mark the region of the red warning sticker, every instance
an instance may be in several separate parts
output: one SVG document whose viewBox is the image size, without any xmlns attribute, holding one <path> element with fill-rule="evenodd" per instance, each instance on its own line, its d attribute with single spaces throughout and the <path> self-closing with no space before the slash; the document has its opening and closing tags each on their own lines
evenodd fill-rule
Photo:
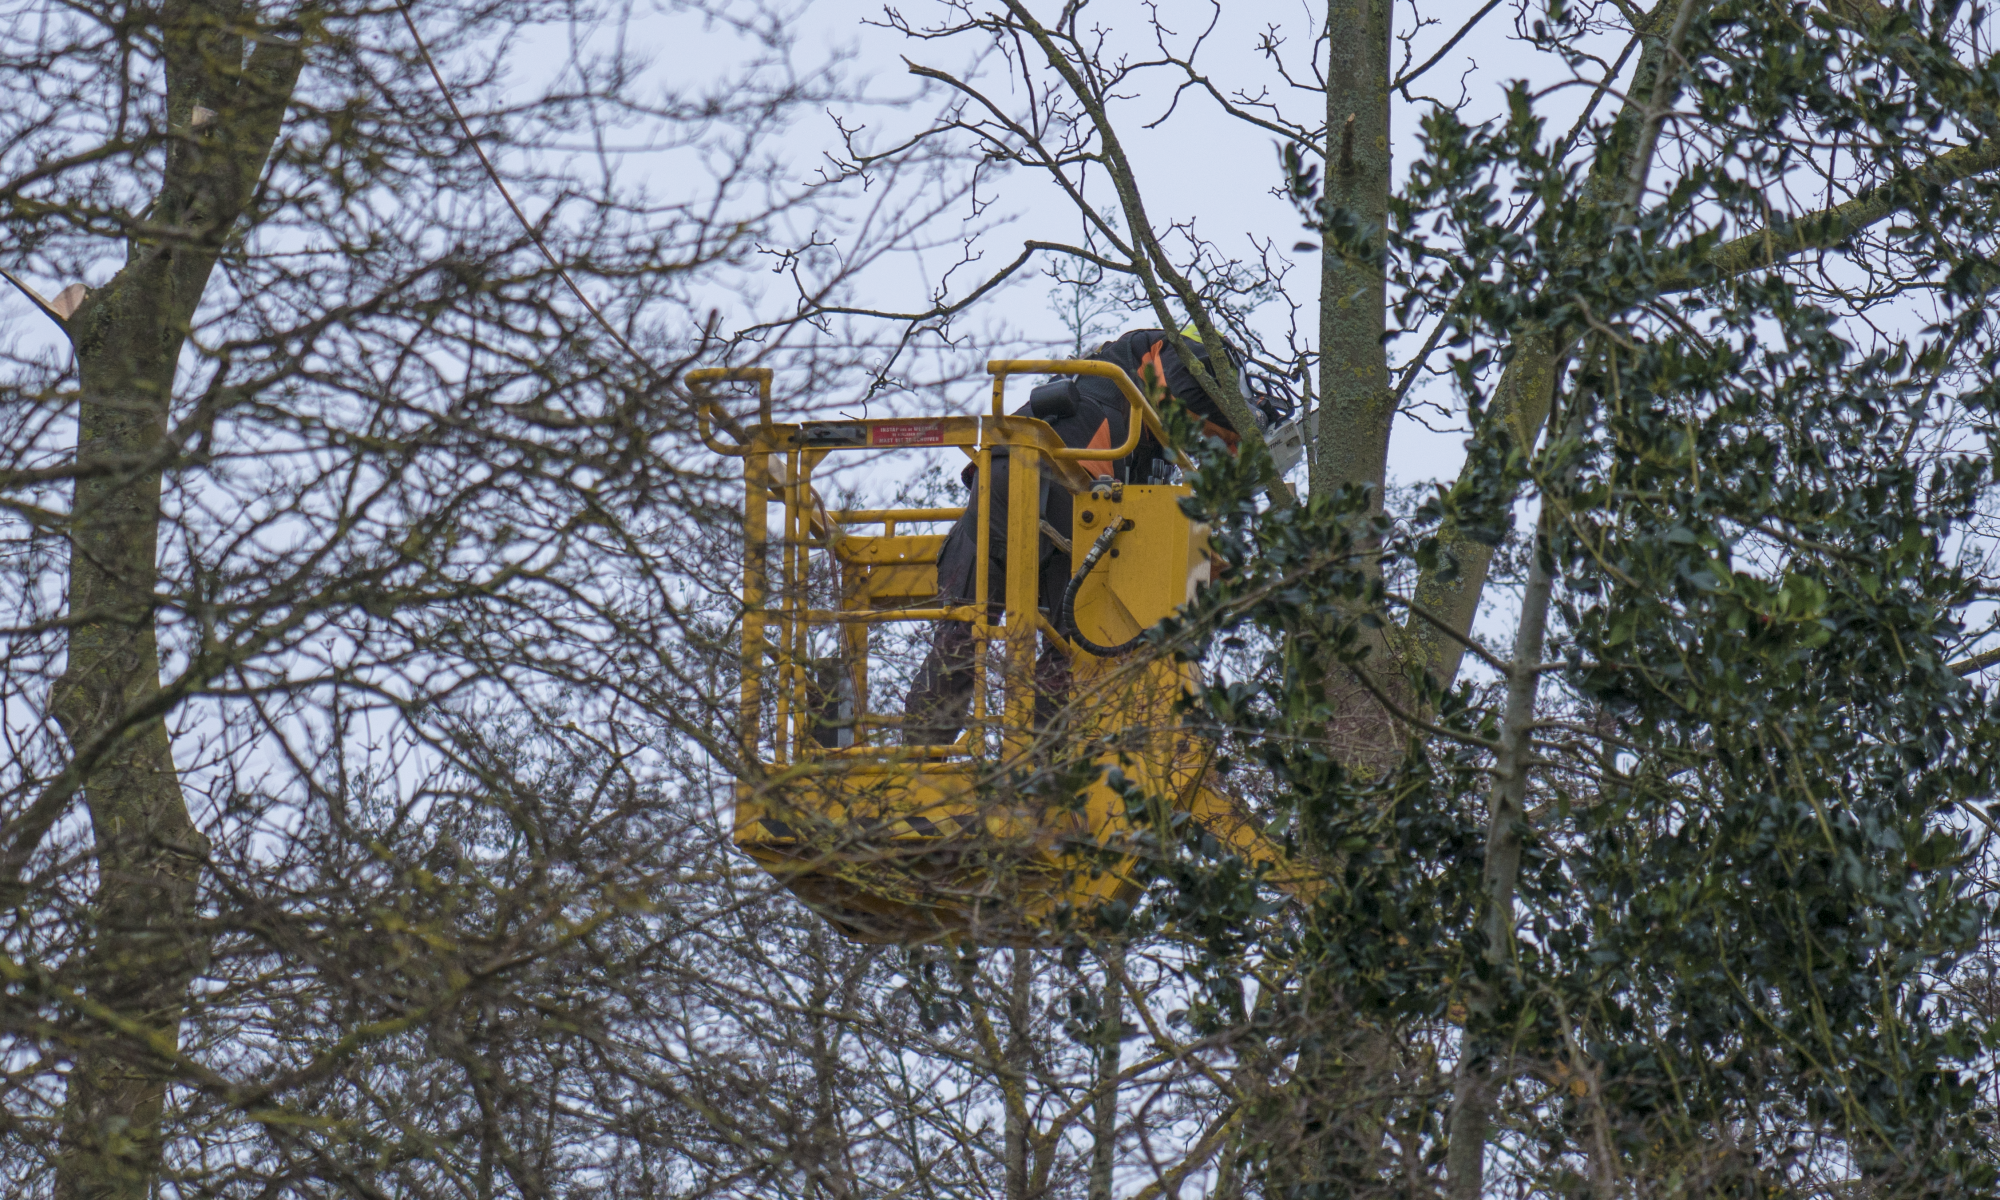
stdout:
<svg viewBox="0 0 2000 1200">
<path fill-rule="evenodd" d="M 939 445 L 943 444 L 944 424 L 942 420 L 887 421 L 875 423 L 870 426 L 869 446 L 874 447 L 901 447 Z"/>
</svg>

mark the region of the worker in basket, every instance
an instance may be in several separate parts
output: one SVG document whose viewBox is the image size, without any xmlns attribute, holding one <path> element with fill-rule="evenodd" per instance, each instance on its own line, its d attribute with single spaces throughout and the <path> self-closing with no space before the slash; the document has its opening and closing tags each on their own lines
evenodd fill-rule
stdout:
<svg viewBox="0 0 2000 1200">
<path fill-rule="evenodd" d="M 966 721 L 975 681 L 973 632 L 969 622 L 952 620 L 934 624 L 930 648 L 908 692 L 904 705 L 903 740 L 907 745 L 944 745 L 956 740 Z M 1042 384 L 1015 414 L 1046 420 L 1067 446 L 1108 449 L 1125 443 L 1129 421 L 1140 420 L 1112 380 L 1084 375 Z M 1227 416 L 1201 387 L 1163 330 L 1142 328 L 1099 346 L 1088 358 L 1119 365 L 1144 392 L 1157 397 L 1162 386 L 1233 451 L 1239 435 Z M 1040 490 L 1043 533 L 1038 540 L 1040 605 L 1054 621 L 1070 575 L 1070 556 L 1049 534 L 1066 536 L 1071 527 L 1071 494 L 1043 479 Z M 953 526 L 938 553 L 937 572 L 940 604 L 974 604 L 978 534 L 975 502 Z M 994 451 L 989 507 L 989 610 L 996 618 L 1003 610 L 1008 518 L 1008 461 L 1005 448 Z M 1079 464 L 1099 477 L 1134 484 L 1175 482 L 1172 454 L 1146 431 L 1133 453 L 1118 461 L 1087 461 Z M 1069 688 L 1068 660 L 1046 645 L 1035 667 L 1037 728 L 1047 725 Z M 1206 367 L 1208 354 L 1190 328 L 1182 338 Z M 1245 359 L 1233 346 L 1227 350 L 1239 382 L 1245 378 Z M 1273 413 L 1246 395 L 1246 401 L 1262 426 Z M 978 496 L 977 466 L 967 465 L 961 479 Z"/>
</svg>

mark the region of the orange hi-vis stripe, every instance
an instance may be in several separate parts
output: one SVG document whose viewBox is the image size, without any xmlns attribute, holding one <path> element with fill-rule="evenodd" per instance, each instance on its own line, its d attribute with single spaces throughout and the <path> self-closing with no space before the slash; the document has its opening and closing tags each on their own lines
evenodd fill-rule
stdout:
<svg viewBox="0 0 2000 1200">
<path fill-rule="evenodd" d="M 1109 450 L 1112 446 L 1110 425 L 1107 418 L 1101 422 L 1086 448 L 1094 450 Z M 1094 476 L 1102 478 L 1112 475 L 1112 464 L 1107 461 L 1084 461 L 1080 464 Z"/>
</svg>

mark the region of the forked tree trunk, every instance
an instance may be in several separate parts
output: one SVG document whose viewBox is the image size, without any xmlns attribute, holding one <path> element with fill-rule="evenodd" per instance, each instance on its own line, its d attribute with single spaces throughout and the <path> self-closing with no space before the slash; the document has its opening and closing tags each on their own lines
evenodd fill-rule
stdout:
<svg viewBox="0 0 2000 1200">
<path fill-rule="evenodd" d="M 170 2 L 159 11 L 159 33 L 167 77 L 166 164 L 161 192 L 142 223 L 155 233 L 132 240 L 125 269 L 75 310 L 68 322 L 81 375 L 77 452 L 78 476 L 70 530 L 68 661 L 52 692 L 50 709 L 70 741 L 95 837 L 97 891 L 79 973 L 83 993 L 96 1014 L 78 1018 L 55 1177 L 58 1200 L 144 1200 L 161 1166 L 161 1120 L 189 986 L 209 953 L 195 902 L 207 841 L 194 826 L 178 781 L 168 735 L 156 630 L 163 478 L 180 450 L 169 433 L 175 368 L 202 292 L 263 171 L 300 67 L 298 44 L 265 35 L 244 57 L 248 12 L 234 4 Z"/>
</svg>

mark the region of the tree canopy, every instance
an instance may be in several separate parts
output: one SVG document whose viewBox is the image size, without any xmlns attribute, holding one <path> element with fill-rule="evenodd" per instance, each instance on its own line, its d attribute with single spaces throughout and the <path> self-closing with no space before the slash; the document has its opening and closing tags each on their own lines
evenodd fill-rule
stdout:
<svg viewBox="0 0 2000 1200">
<path fill-rule="evenodd" d="M 702 1196 L 1974 1196 L 1995 1189 L 1994 708 L 1995 283 L 2000 107 L 1991 13 L 1965 4 L 1592 2 L 1415 6 L 1348 0 L 1255 16 L 1219 5 L 935 4 L 856 10 L 920 90 L 895 98 L 810 45 L 800 12 L 739 6 L 18 4 L 0 33 L 0 262 L 22 298 L 0 393 L 0 668 L 4 1181 L 23 1196 Z M 1221 746 L 1218 777 L 1321 884 L 1301 899 L 1191 825 L 1156 828 L 1162 871 L 1144 900 L 1039 948 L 851 946 L 728 848 L 738 517 L 724 466 L 699 450 L 690 368 L 773 366 L 786 413 L 963 408 L 981 351 L 1041 342 L 1063 354 L 1141 324 L 1209 349 L 1201 383 L 1247 435 L 1238 454 L 1167 414 L 1198 462 L 1190 502 L 1228 571 L 1146 645 L 1201 672 L 1180 719 Z M 1288 476 L 1249 416 L 1226 340 L 1303 401 L 1305 462 Z M 1390 467 L 1421 414 L 1456 422 L 1465 452 L 1425 488 Z M 1195 216 L 1197 191 L 1280 206 L 1283 231 Z M 1008 332 L 1040 271 L 1070 337 Z M 847 482 L 886 501 L 951 496 L 949 474 Z M 1260 177 L 1203 171 L 1245 143 L 1269 150 Z"/>
</svg>

